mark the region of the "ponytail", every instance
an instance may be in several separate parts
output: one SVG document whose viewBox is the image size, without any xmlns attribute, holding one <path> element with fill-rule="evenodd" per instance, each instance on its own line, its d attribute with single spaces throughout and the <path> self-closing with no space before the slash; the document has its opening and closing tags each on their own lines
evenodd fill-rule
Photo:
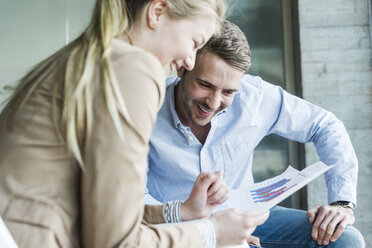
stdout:
<svg viewBox="0 0 372 248">
<path fill-rule="evenodd" d="M 119 86 L 110 61 L 110 56 L 112 48 L 112 39 L 130 28 L 131 16 L 127 14 L 126 2 L 122 0 L 97 0 L 91 22 L 83 33 L 75 40 L 65 47 L 35 66 L 21 81 L 10 100 L 3 110 L 5 115 L 9 114 L 8 126 L 12 128 L 15 111 L 22 107 L 40 84 L 49 78 L 53 78 L 60 69 L 62 64 L 66 65 L 65 77 L 63 85 L 54 85 L 52 100 L 53 118 L 57 134 L 61 142 L 65 143 L 76 159 L 83 171 L 85 170 L 82 153 L 85 143 L 89 141 L 91 135 L 93 120 L 94 89 L 98 87 L 102 89 L 107 108 L 121 139 L 124 140 L 124 135 L 120 123 L 120 115 L 122 114 L 129 125 L 133 126 L 124 101 L 120 93 Z M 58 90 L 63 89 L 63 96 L 62 119 L 57 104 Z M 93 78 L 99 71 L 100 78 L 99 85 L 93 85 Z"/>
<path fill-rule="evenodd" d="M 124 1 L 120 0 L 98 0 L 96 4 L 93 16 L 90 24 L 83 34 L 81 44 L 76 47 L 71 54 L 67 66 L 65 84 L 65 94 L 62 123 L 66 124 L 66 136 L 67 144 L 83 169 L 83 158 L 81 156 L 84 144 L 90 139 L 93 119 L 93 91 L 94 87 L 92 84 L 96 70 L 100 70 L 100 74 L 101 78 L 99 87 L 103 90 L 105 100 L 107 108 L 117 130 L 120 138 L 124 141 L 124 135 L 121 128 L 120 119 L 120 113 L 124 115 L 125 120 L 132 126 L 132 122 L 129 115 L 122 96 L 120 93 L 119 85 L 112 68 L 110 58 L 112 47 L 112 39 L 127 30 L 129 26 L 129 18 Z M 100 64 L 97 69 L 97 62 Z"/>
</svg>

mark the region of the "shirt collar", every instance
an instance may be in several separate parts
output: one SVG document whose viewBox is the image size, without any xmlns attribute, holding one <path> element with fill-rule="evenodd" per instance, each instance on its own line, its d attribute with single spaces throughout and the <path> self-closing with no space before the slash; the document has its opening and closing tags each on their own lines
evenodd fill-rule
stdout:
<svg viewBox="0 0 372 248">
<path fill-rule="evenodd" d="M 176 80 L 172 80 L 172 82 L 167 88 L 166 99 L 174 124 L 175 127 L 183 127 L 183 126 L 179 118 L 175 108 L 175 94 L 174 96 L 175 91 L 175 87 L 178 83 L 181 80 L 178 77 L 174 79 Z"/>
</svg>

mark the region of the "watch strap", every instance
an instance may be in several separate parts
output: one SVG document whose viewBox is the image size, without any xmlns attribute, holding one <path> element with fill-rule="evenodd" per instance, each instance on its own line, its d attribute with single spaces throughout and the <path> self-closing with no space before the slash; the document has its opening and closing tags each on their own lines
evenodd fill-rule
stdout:
<svg viewBox="0 0 372 248">
<path fill-rule="evenodd" d="M 329 205 L 338 205 L 343 207 L 348 208 L 354 209 L 355 208 L 355 204 L 349 201 L 337 201 L 333 202 Z"/>
</svg>

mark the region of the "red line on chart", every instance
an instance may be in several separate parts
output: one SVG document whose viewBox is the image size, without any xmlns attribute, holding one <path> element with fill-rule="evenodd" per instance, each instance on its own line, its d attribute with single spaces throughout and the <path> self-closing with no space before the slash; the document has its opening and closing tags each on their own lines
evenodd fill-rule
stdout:
<svg viewBox="0 0 372 248">
<path fill-rule="evenodd" d="M 285 187 L 277 191 L 273 194 L 269 195 L 265 195 L 262 197 L 257 197 L 260 199 L 254 201 L 255 203 L 260 202 L 265 202 L 275 198 L 283 193 L 287 191 L 293 187 L 297 185 L 298 184 L 295 184 L 290 187 L 285 189 Z"/>
<path fill-rule="evenodd" d="M 251 189 L 252 195 L 256 195 L 261 193 L 270 191 L 283 185 L 289 182 L 291 180 L 289 179 L 283 179 L 279 181 L 272 184 L 258 189 L 252 190 Z"/>
</svg>

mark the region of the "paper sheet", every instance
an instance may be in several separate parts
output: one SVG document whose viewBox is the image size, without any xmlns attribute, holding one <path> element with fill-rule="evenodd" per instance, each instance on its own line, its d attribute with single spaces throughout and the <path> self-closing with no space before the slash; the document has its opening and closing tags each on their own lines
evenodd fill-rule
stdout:
<svg viewBox="0 0 372 248">
<path fill-rule="evenodd" d="M 281 202 L 283 200 L 310 182 L 314 179 L 334 166 L 328 166 L 321 162 L 317 162 L 300 171 L 290 166 L 281 174 L 275 177 L 262 182 L 253 184 L 251 187 L 243 189 L 233 190 L 229 193 L 229 204 L 232 207 L 248 211 L 251 215 L 262 213 Z"/>
</svg>

